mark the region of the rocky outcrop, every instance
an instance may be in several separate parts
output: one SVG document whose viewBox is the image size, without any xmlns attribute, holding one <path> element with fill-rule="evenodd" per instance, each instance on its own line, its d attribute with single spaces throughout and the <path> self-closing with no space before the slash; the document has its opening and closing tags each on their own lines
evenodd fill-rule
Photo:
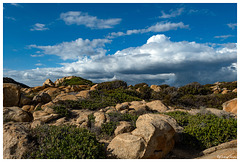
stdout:
<svg viewBox="0 0 240 162">
<path fill-rule="evenodd" d="M 160 86 L 156 85 L 151 85 L 150 87 L 153 91 L 158 92 L 160 92 L 162 90 Z"/>
<path fill-rule="evenodd" d="M 3 122 L 7 122 L 11 121 L 16 122 L 29 122 L 33 120 L 33 118 L 31 114 L 32 113 L 29 113 L 25 111 L 18 107 L 3 107 Z"/>
<path fill-rule="evenodd" d="M 3 158 L 6 159 L 19 159 L 23 158 L 24 154 L 31 149 L 32 144 L 30 139 L 28 135 L 28 129 L 30 128 L 29 124 L 25 123 L 16 123 L 10 122 L 3 125 Z"/>
<path fill-rule="evenodd" d="M 50 95 L 44 92 L 40 92 L 38 95 L 34 96 L 32 101 L 34 102 L 32 103 L 38 104 L 39 103 L 43 103 L 43 104 L 47 103 L 51 101 L 51 99 Z"/>
<path fill-rule="evenodd" d="M 28 88 L 30 87 L 22 83 L 20 83 L 11 78 L 7 77 L 3 77 L 3 83 L 12 83 L 17 85 L 23 88 Z"/>
<path fill-rule="evenodd" d="M 214 147 L 209 148 L 205 150 L 200 153 L 200 157 L 196 158 L 199 159 L 237 159 L 237 140 L 232 140 L 234 141 L 227 142 Z"/>
<path fill-rule="evenodd" d="M 150 110 L 156 111 L 159 112 L 164 112 L 168 110 L 169 110 L 169 108 L 163 104 L 160 100 L 155 100 L 151 102 L 149 102 L 146 104 Z"/>
<path fill-rule="evenodd" d="M 222 104 L 223 109 L 224 111 L 233 113 L 237 115 L 237 98 L 233 99 Z"/>
<path fill-rule="evenodd" d="M 18 106 L 20 99 L 20 86 L 17 85 L 12 83 L 4 83 L 3 86 L 3 106 L 5 107 Z"/>
<path fill-rule="evenodd" d="M 111 154 L 117 158 L 130 159 L 156 159 L 163 158 L 173 148 L 174 144 L 174 139 L 173 139 L 175 132 L 173 127 L 167 122 L 163 120 L 159 114 L 145 114 L 140 116 L 136 122 L 136 126 L 137 128 L 130 133 L 125 133 L 118 135 L 112 140 L 108 146 L 108 150 L 112 153 Z"/>
<path fill-rule="evenodd" d="M 122 121 L 120 121 L 119 125 L 117 127 L 114 132 L 115 135 L 120 135 L 118 134 L 126 133 L 130 132 L 134 129 L 130 122 Z"/>
<path fill-rule="evenodd" d="M 47 79 L 43 84 L 43 86 L 47 86 L 52 87 L 56 85 L 49 79 Z"/>
</svg>

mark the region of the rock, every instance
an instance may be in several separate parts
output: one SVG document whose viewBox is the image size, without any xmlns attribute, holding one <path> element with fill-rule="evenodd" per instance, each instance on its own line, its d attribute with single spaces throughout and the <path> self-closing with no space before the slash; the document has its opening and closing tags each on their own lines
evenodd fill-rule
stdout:
<svg viewBox="0 0 240 162">
<path fill-rule="evenodd" d="M 41 103 L 45 104 L 46 103 L 50 102 L 51 100 L 51 99 L 50 95 L 44 92 L 40 92 L 38 95 L 34 96 L 32 101 L 36 104 Z"/>
<path fill-rule="evenodd" d="M 18 106 L 20 99 L 20 87 L 18 85 L 11 83 L 3 83 L 3 106 L 5 107 Z"/>
<path fill-rule="evenodd" d="M 21 106 L 26 105 L 30 105 L 32 102 L 32 100 L 27 97 L 23 94 L 21 94 L 20 101 L 19 105 Z"/>
<path fill-rule="evenodd" d="M 150 88 L 154 90 L 152 91 L 159 92 L 162 90 L 160 86 L 156 85 L 151 85 Z"/>
<path fill-rule="evenodd" d="M 128 159 L 138 159 L 142 158 L 145 150 L 145 142 L 143 138 L 142 137 L 133 135 L 129 133 L 123 133 L 125 134 L 120 134 L 115 137 L 110 143 L 107 148 L 108 152 L 110 152 L 110 156 L 113 156 L 113 158 Z"/>
<path fill-rule="evenodd" d="M 53 82 L 49 79 L 47 79 L 43 84 L 43 86 L 50 87 L 54 87 L 55 86 Z"/>
<path fill-rule="evenodd" d="M 80 85 L 72 85 L 70 91 L 75 92 L 82 90 L 80 89 L 82 88 L 78 86 Z"/>
<path fill-rule="evenodd" d="M 126 108 L 125 110 L 121 110 L 120 112 L 121 114 L 125 114 L 129 112 L 128 111 Z"/>
<path fill-rule="evenodd" d="M 3 83 L 12 83 L 17 85 L 23 88 L 28 88 L 30 87 L 22 83 L 17 82 L 13 79 L 8 77 L 3 77 Z"/>
<path fill-rule="evenodd" d="M 90 91 L 91 90 L 82 90 L 84 91 L 80 91 L 77 95 L 76 93 L 76 97 L 78 97 L 86 99 L 90 97 L 90 93 L 89 95 Z"/>
<path fill-rule="evenodd" d="M 90 89 L 91 90 L 97 90 L 97 88 L 95 88 L 99 85 L 97 84 L 93 85 Z"/>
<path fill-rule="evenodd" d="M 121 121 L 120 122 L 120 123 L 117 127 L 114 132 L 115 136 L 119 134 L 131 132 L 134 128 L 130 123 L 131 122 Z"/>
<path fill-rule="evenodd" d="M 237 115 L 237 98 L 230 100 L 222 104 L 223 109 L 224 111 L 233 113 Z"/>
<path fill-rule="evenodd" d="M 42 122 L 46 123 L 50 121 L 59 117 L 59 114 L 49 114 L 45 112 L 40 110 L 41 111 L 35 111 L 33 114 L 34 121 L 35 120 L 40 120 Z"/>
<path fill-rule="evenodd" d="M 132 131 L 132 134 L 136 136 L 141 136 L 144 140 L 146 142 L 145 149 L 142 159 L 159 159 L 164 158 L 165 154 L 166 155 L 173 149 L 174 145 L 174 138 L 175 131 L 173 127 L 167 122 L 163 120 L 164 117 L 159 114 L 146 114 L 139 116 L 139 117 L 136 122 L 136 129 Z"/>
<path fill-rule="evenodd" d="M 56 97 L 53 101 L 53 103 L 55 103 L 59 101 L 73 100 L 76 101 L 79 99 L 74 95 L 71 95 L 63 93 L 64 94 L 60 94 L 57 96 Z"/>
<path fill-rule="evenodd" d="M 160 100 L 155 100 L 150 102 L 149 102 L 146 104 L 147 106 L 150 110 L 154 110 L 160 112 L 167 112 L 165 111 L 169 110 L 169 108 L 163 104 Z"/>
<path fill-rule="evenodd" d="M 146 112 L 147 110 L 147 106 L 144 104 L 140 105 L 131 105 L 129 106 L 129 110 L 134 110 L 135 113 L 139 115 L 140 115 Z"/>
<path fill-rule="evenodd" d="M 38 86 L 31 88 L 31 91 L 34 92 L 38 92 L 45 89 L 46 88 L 47 88 L 45 85 L 43 86 Z"/>
<path fill-rule="evenodd" d="M 117 135 L 110 143 L 108 146 L 108 149 L 114 157 L 118 158 L 133 159 L 149 159 L 154 158 L 158 159 L 160 158 L 164 158 L 165 155 L 171 151 L 174 145 L 174 139 L 173 139 L 175 132 L 172 126 L 167 122 L 161 119 L 164 118 L 159 114 L 144 114 L 139 117 L 136 122 L 136 126 L 137 128 L 130 133 L 125 133 Z"/>
<path fill-rule="evenodd" d="M 205 150 L 200 153 L 201 156 L 196 159 L 237 159 L 237 140 L 232 140 L 234 141 L 227 142 L 214 147 L 209 148 Z"/>
<path fill-rule="evenodd" d="M 6 159 L 19 159 L 23 158 L 24 154 L 30 150 L 32 145 L 31 141 L 28 134 L 28 129 L 30 128 L 29 124 L 19 123 L 14 123 L 10 122 L 3 125 L 3 158 Z"/>
<path fill-rule="evenodd" d="M 232 92 L 237 93 L 237 89 L 236 87 L 233 91 L 232 89 Z"/>
<path fill-rule="evenodd" d="M 51 87 L 44 89 L 43 92 L 47 93 L 53 100 L 57 95 L 61 93 L 60 89 L 58 88 Z"/>
<path fill-rule="evenodd" d="M 18 107 L 3 107 L 3 122 L 7 122 L 11 121 L 18 122 L 29 122 L 33 120 L 33 118 L 31 114 L 25 111 Z"/>
<path fill-rule="evenodd" d="M 226 94 L 232 91 L 228 90 L 224 90 L 220 93 L 222 94 Z"/>
<path fill-rule="evenodd" d="M 124 110 L 128 108 L 129 107 L 129 103 L 127 102 L 123 102 L 125 103 L 117 104 L 115 107 L 115 109 L 118 111 Z"/>
<path fill-rule="evenodd" d="M 33 105 L 24 105 L 22 108 L 22 110 L 29 112 L 35 111 L 34 110 L 35 106 Z"/>
<path fill-rule="evenodd" d="M 32 129 L 37 127 L 38 126 L 39 126 L 43 124 L 45 123 L 40 120 L 35 120 L 31 123 L 31 127 Z"/>
<path fill-rule="evenodd" d="M 104 112 L 98 112 L 100 111 L 96 112 L 93 114 L 95 118 L 95 124 L 94 122 L 95 126 L 95 127 L 99 127 L 100 128 L 102 124 L 106 122 L 106 117 Z"/>
<path fill-rule="evenodd" d="M 66 121 L 66 117 L 62 117 L 64 118 L 61 118 L 55 121 L 55 123 L 51 125 L 59 126 L 63 125 Z"/>
</svg>

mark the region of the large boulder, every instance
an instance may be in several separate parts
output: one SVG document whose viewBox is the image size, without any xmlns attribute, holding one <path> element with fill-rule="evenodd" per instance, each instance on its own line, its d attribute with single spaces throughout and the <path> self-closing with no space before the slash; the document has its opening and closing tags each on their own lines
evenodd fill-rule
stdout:
<svg viewBox="0 0 240 162">
<path fill-rule="evenodd" d="M 130 122 L 124 121 L 120 121 L 119 125 L 117 126 L 114 132 L 115 135 L 126 133 L 130 132 L 134 129 Z"/>
<path fill-rule="evenodd" d="M 3 122 L 7 122 L 11 121 L 18 122 L 29 122 L 33 120 L 33 118 L 31 114 L 25 111 L 18 107 L 3 107 Z"/>
<path fill-rule="evenodd" d="M 167 112 L 165 111 L 169 110 L 169 108 L 163 104 L 160 100 L 156 100 L 149 102 L 146 104 L 149 109 L 154 111 L 163 112 Z"/>
<path fill-rule="evenodd" d="M 59 102 L 60 101 L 72 100 L 76 101 L 79 99 L 74 95 L 73 95 L 62 93 L 64 94 L 60 94 L 57 96 L 56 97 L 53 101 L 55 103 Z"/>
<path fill-rule="evenodd" d="M 124 133 L 116 136 L 111 142 L 108 146 L 108 150 L 112 153 L 111 154 L 117 158 L 136 159 L 157 159 L 162 158 L 173 149 L 174 143 L 174 138 L 175 131 L 173 127 L 167 122 L 163 118 L 160 114 L 145 114 L 140 116 L 136 122 L 136 126 L 137 128 L 130 133 Z"/>
<path fill-rule="evenodd" d="M 90 93 L 89 95 L 90 91 L 91 90 L 84 90 L 77 93 L 79 94 L 76 94 L 76 97 L 80 97 L 81 98 L 86 99 L 90 97 Z"/>
<path fill-rule="evenodd" d="M 47 86 L 51 87 L 55 86 L 53 82 L 49 79 L 47 79 L 43 84 L 43 86 Z"/>
<path fill-rule="evenodd" d="M 10 122 L 3 125 L 3 158 L 6 159 L 19 159 L 23 158 L 24 154 L 30 150 L 32 145 L 31 141 L 28 134 L 28 129 L 30 128 L 29 124 L 25 123 L 14 123 Z"/>
<path fill-rule="evenodd" d="M 32 100 L 35 104 L 42 103 L 44 104 L 50 102 L 51 100 L 51 96 L 48 94 L 44 92 L 41 92 L 32 98 L 34 99 Z"/>
<path fill-rule="evenodd" d="M 131 133 L 123 133 L 125 134 L 120 134 L 113 139 L 108 146 L 108 151 L 113 158 L 128 159 L 141 159 L 143 156 L 145 149 L 145 142 L 143 138 L 139 136 L 132 135 Z"/>
<path fill-rule="evenodd" d="M 222 104 L 223 109 L 224 111 L 233 113 L 237 115 L 237 98 L 233 99 Z"/>
<path fill-rule="evenodd" d="M 151 85 L 150 87 L 153 91 L 158 92 L 160 92 L 162 90 L 160 86 L 156 85 Z"/>
<path fill-rule="evenodd" d="M 20 99 L 20 86 L 17 85 L 12 83 L 3 83 L 3 106 L 5 107 L 18 106 Z"/>
</svg>

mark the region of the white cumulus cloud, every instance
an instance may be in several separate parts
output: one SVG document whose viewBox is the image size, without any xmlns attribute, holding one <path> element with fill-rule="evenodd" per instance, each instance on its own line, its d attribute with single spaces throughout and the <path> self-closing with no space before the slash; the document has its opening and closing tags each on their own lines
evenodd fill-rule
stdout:
<svg viewBox="0 0 240 162">
<path fill-rule="evenodd" d="M 105 55 L 106 50 L 102 47 L 104 47 L 106 43 L 110 43 L 111 41 L 112 40 L 104 39 L 94 39 L 91 41 L 88 39 L 84 40 L 81 38 L 77 39 L 77 40 L 69 42 L 64 42 L 56 45 L 50 46 L 45 46 L 31 45 L 28 47 L 33 48 L 34 48 L 42 50 L 42 53 L 49 55 L 54 55 L 58 56 L 62 59 L 64 60 L 71 59 L 73 60 L 87 56 L 93 57 L 96 56 L 98 57 L 99 56 Z M 32 56 L 33 57 L 36 55 Z"/>
<path fill-rule="evenodd" d="M 87 27 L 94 29 L 100 29 L 113 28 L 113 26 L 118 24 L 122 21 L 121 20 L 120 18 L 100 19 L 95 16 L 88 15 L 88 13 L 86 13 L 78 11 L 68 11 L 70 12 L 62 13 L 60 15 L 60 19 L 61 19 L 68 25 L 76 24 L 77 25 L 84 25 Z"/>
</svg>

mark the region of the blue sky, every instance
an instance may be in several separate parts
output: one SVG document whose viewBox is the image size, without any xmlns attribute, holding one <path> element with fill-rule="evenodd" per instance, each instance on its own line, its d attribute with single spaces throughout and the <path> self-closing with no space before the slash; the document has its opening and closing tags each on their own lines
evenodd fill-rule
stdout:
<svg viewBox="0 0 240 162">
<path fill-rule="evenodd" d="M 54 3 L 50 4 L 30 3 L 3 3 L 3 75 L 7 77 L 11 77 L 17 81 L 22 82 L 30 86 L 35 86 L 40 85 L 48 78 L 54 81 L 58 78 L 73 75 L 79 76 L 97 82 L 108 81 L 116 79 L 126 80 L 128 84 L 133 84 L 144 82 L 151 84 L 169 84 L 175 86 L 183 85 L 192 82 L 196 81 L 202 84 L 211 83 L 218 81 L 232 81 L 237 79 L 237 51 L 236 47 L 237 39 L 237 4 L 200 3 L 166 3 L 118 4 L 80 4 Z"/>
</svg>

